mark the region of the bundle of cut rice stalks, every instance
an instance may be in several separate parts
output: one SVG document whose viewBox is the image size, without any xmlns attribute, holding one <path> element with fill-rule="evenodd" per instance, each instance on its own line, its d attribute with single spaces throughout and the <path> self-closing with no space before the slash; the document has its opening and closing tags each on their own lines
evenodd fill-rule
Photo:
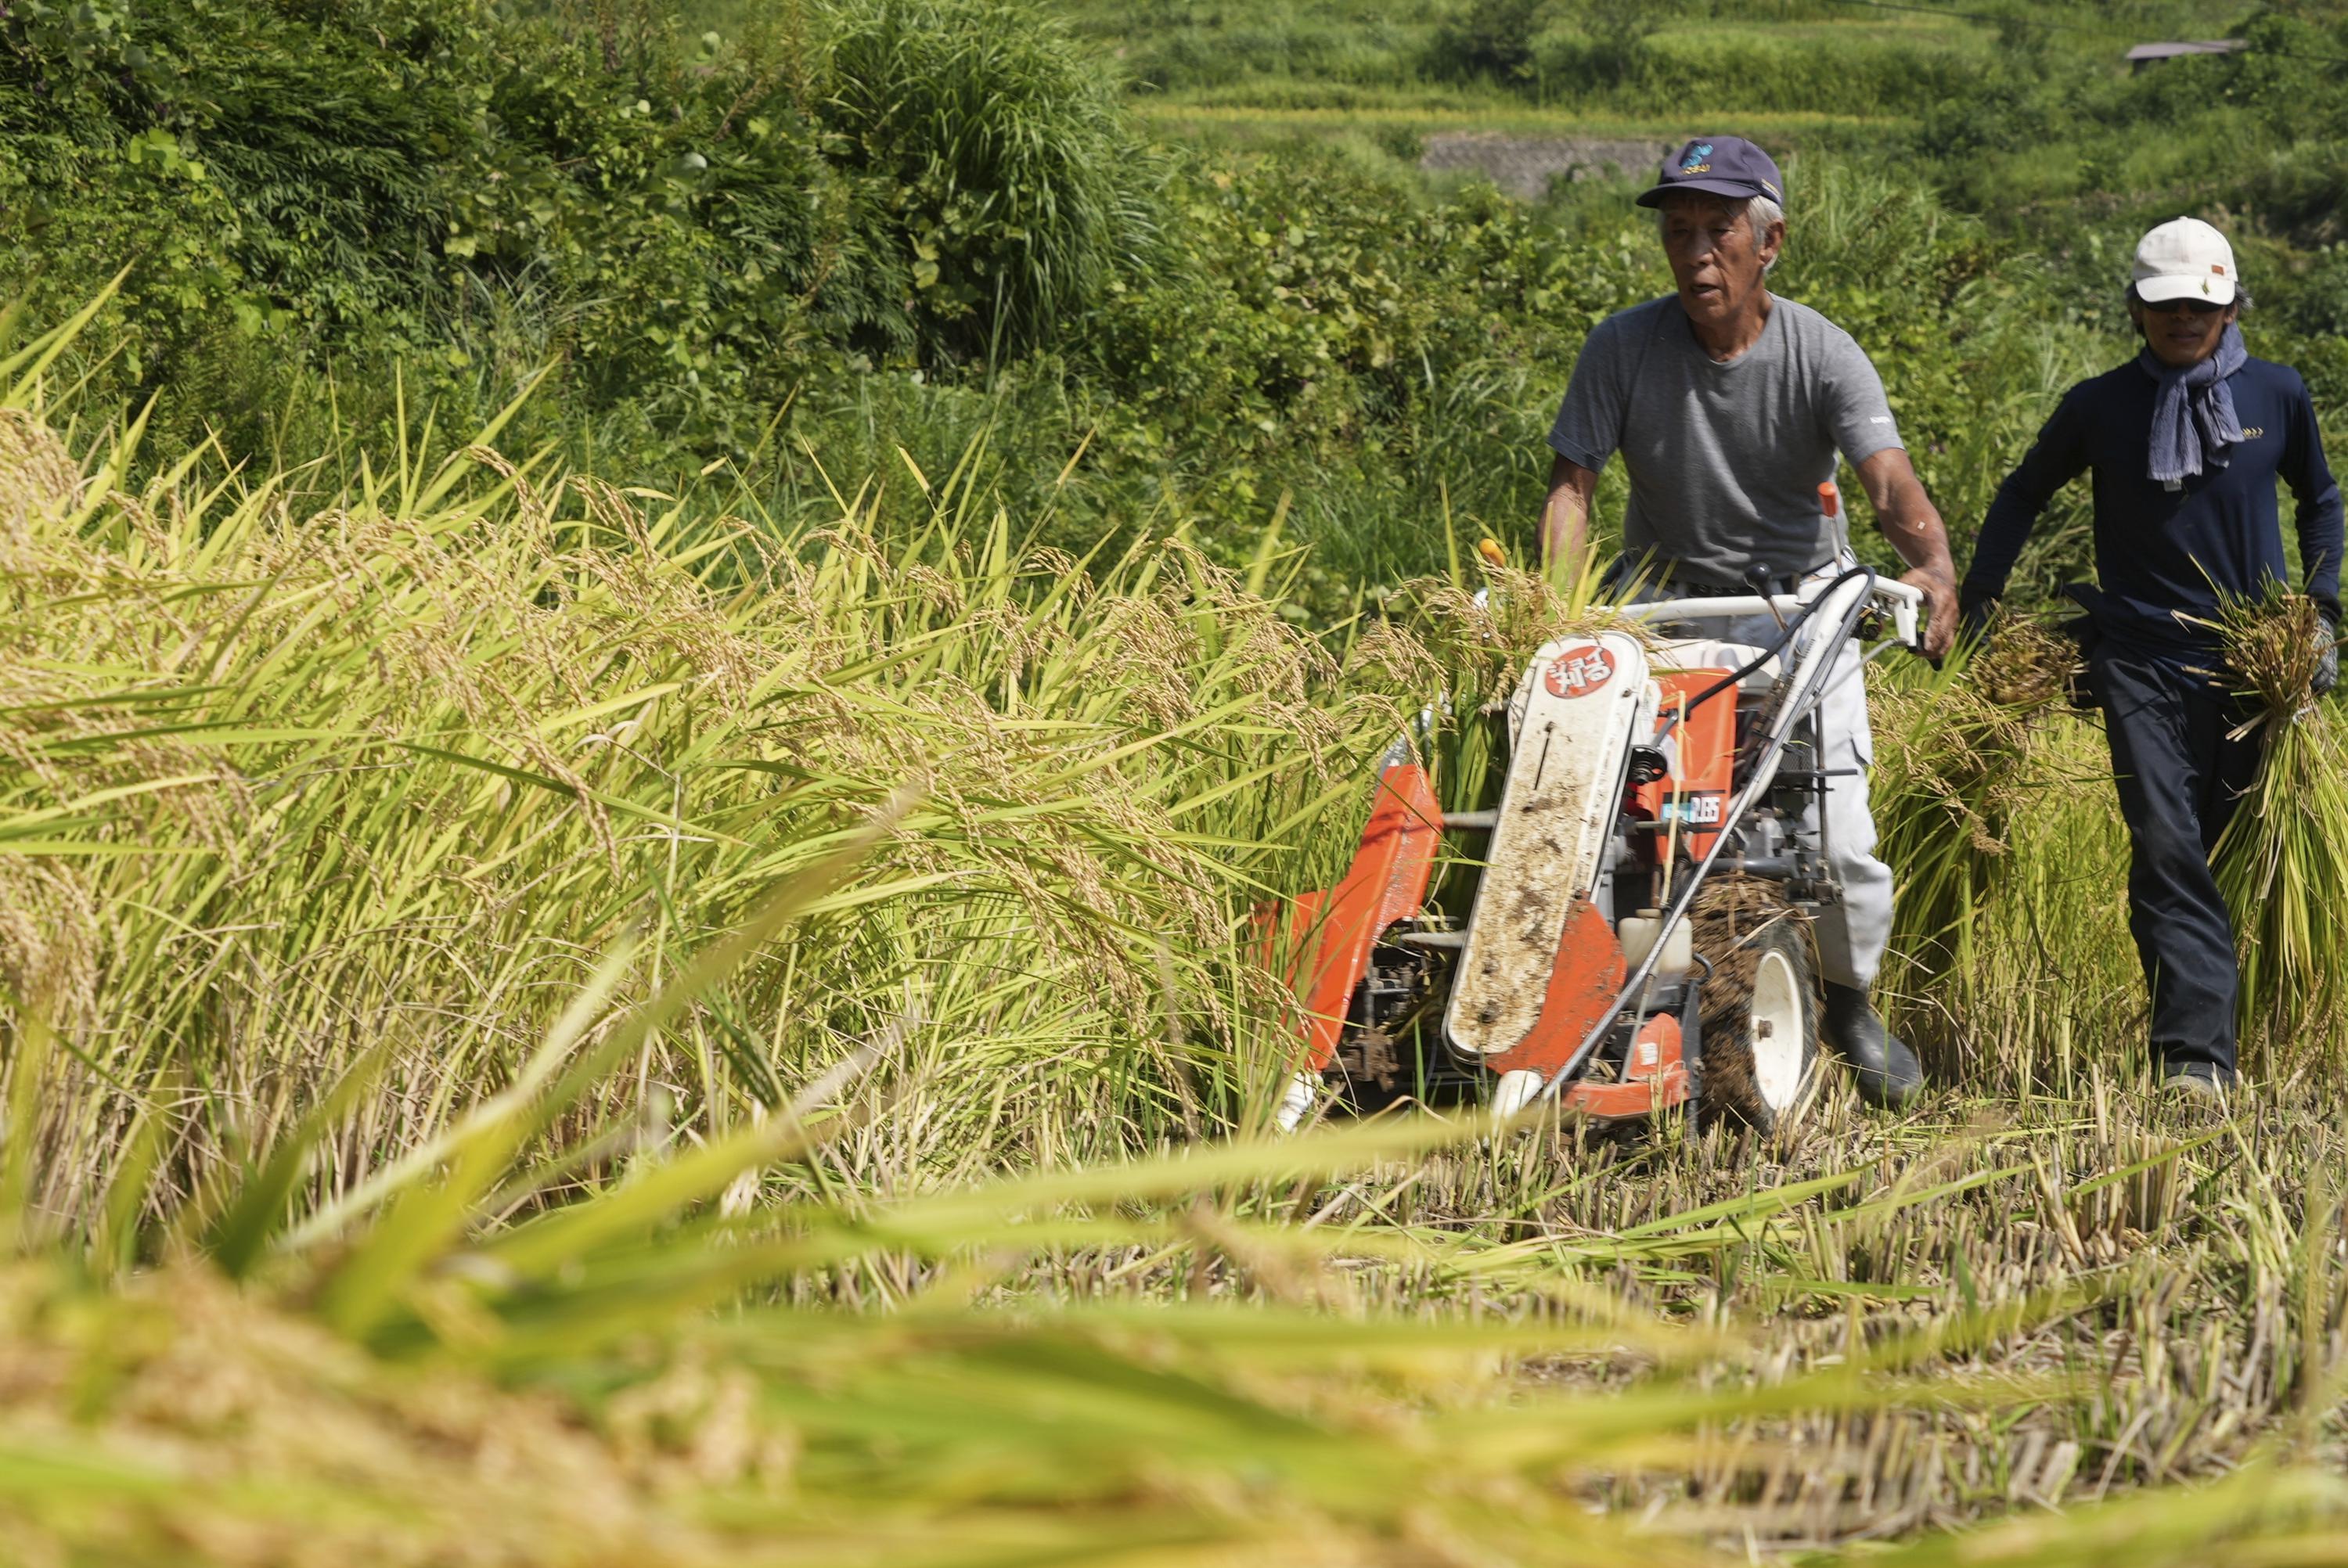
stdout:
<svg viewBox="0 0 2348 1568">
<path fill-rule="evenodd" d="M 2247 1053 L 2263 1049 L 2272 1068 L 2339 1051 L 2341 1014 L 2348 999 L 2348 958 L 2337 938 L 2339 912 L 2348 906 L 2348 741 L 2343 741 L 2336 704 L 2318 701 L 2312 683 L 2328 644 L 2316 604 L 2306 596 L 2279 591 L 2227 604 L 2218 620 L 2228 668 L 2248 716 L 2238 733 L 2261 733 L 2265 750 L 2255 782 L 2234 813 L 2212 856 L 2216 875 L 2233 916 L 2240 967 L 2240 1019 Z"/>
<path fill-rule="evenodd" d="M 1993 1094 L 2074 1092 L 2078 1066 L 2131 1031 L 2141 1034 L 2141 979 L 2125 922 L 2126 851 L 2102 737 L 2069 711 L 2070 691 L 2083 666 L 2075 640 L 2037 621 L 2004 615 L 1978 651 L 1933 673 L 1904 661 L 1876 666 L 1870 694 L 1876 747 L 1870 794 L 1880 836 L 1877 853 L 1898 875 L 1895 926 L 1880 983 L 1894 1023 L 1919 1050 L 1932 1079 Z"/>
<path fill-rule="evenodd" d="M 2037 775 L 2034 732 L 2044 717 L 2062 711 L 2079 662 L 2075 641 L 2033 621 L 2003 612 L 1976 654 L 1935 674 L 1910 682 L 1884 681 L 1870 692 L 1878 779 L 1872 789 L 1879 833 L 1879 855 L 1900 873 L 1895 950 L 1909 985 L 1937 979 L 1969 964 L 1982 904 L 2005 855 L 2013 818 L 2048 781 Z"/>
</svg>

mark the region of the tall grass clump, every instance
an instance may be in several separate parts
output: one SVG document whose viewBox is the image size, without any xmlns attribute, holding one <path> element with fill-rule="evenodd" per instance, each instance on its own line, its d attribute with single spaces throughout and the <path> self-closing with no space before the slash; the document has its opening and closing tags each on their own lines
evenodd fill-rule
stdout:
<svg viewBox="0 0 2348 1568">
<path fill-rule="evenodd" d="M 829 15 L 829 92 L 815 114 L 837 141 L 839 167 L 881 182 L 873 195 L 891 191 L 910 254 L 895 260 L 910 285 L 920 340 L 991 364 L 1048 342 L 1101 298 L 1113 273 L 1140 262 L 1156 232 L 1154 155 L 1130 135 L 1113 86 L 1056 23 L 1001 0 L 847 0 Z"/>
<path fill-rule="evenodd" d="M 2038 732 L 2060 712 L 2078 659 L 2075 642 L 2024 619 L 2003 616 L 1976 652 L 1931 674 L 1879 682 L 1870 694 L 1878 759 L 1888 772 L 1885 807 L 1878 812 L 1882 856 L 1902 871 L 1899 911 L 1909 960 L 1943 975 L 1966 964 L 1987 884 L 2008 852 L 2006 839 L 2013 817 L 2045 782 L 2036 772 Z"/>
<path fill-rule="evenodd" d="M 2328 643 L 2317 605 L 2308 596 L 2277 591 L 2225 604 L 2217 620 L 2227 667 L 2245 712 L 2240 731 L 2262 736 L 2263 751 L 2256 780 L 2231 816 L 2212 860 L 2233 917 L 2240 974 L 2239 1013 L 2245 1040 L 2264 1040 L 2277 1067 L 2314 1062 L 2334 1070 L 2343 1060 L 2338 1028 L 2344 1001 L 2338 955 L 2339 912 L 2348 906 L 2348 743 L 2342 738 L 2335 705 L 2318 701 L 2312 681 Z"/>
</svg>

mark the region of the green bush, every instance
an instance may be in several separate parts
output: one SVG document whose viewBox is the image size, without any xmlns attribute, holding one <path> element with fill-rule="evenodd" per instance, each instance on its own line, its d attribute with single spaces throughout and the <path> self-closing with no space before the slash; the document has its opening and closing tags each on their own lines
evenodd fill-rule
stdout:
<svg viewBox="0 0 2348 1568">
<path fill-rule="evenodd" d="M 1454 80 L 1484 78 L 1506 83 L 1528 80 L 1534 75 L 1537 58 L 1535 42 L 1552 8 L 1551 0 L 1468 0 L 1464 9 L 1437 26 L 1426 51 L 1429 74 Z"/>
<path fill-rule="evenodd" d="M 0 20 L 0 203 L 15 220 L 0 225 L 0 271 L 44 280 L 52 310 L 78 304 L 98 281 L 132 261 L 109 336 L 122 347 L 111 384 L 141 398 L 207 363 L 242 362 L 344 343 L 397 352 L 424 343 L 438 243 L 448 215 L 479 172 L 477 128 L 496 71 L 496 38 L 473 8 L 438 0 L 363 0 L 339 6 L 224 5 L 214 0 L 178 0 L 155 5 L 13 6 Z M 277 346 L 253 354 L 237 346 L 261 339 Z"/>
<path fill-rule="evenodd" d="M 160 0 L 135 9 L 18 7 L 0 19 L 0 200 L 18 219 L 0 240 L 0 262 L 13 277 L 46 276 L 33 307 L 61 315 L 126 258 L 136 264 L 98 338 L 122 345 L 92 390 L 129 401 L 192 380 L 221 394 L 203 405 L 233 450 L 286 445 L 286 420 L 322 402 L 315 382 L 337 367 L 336 422 L 383 426 L 396 415 L 385 361 L 404 361 L 409 395 L 449 402 L 459 424 L 497 405 L 521 376 L 554 364 L 546 428 L 596 428 L 633 463 L 680 444 L 687 453 L 748 449 L 795 389 L 850 354 L 937 370 L 1031 352 L 1085 319 L 1113 274 L 1144 264 L 1154 230 L 1149 159 L 1130 142 L 1110 85 L 1064 35 L 993 0 L 854 0 L 818 14 L 816 28 L 772 28 L 730 47 L 706 39 L 696 56 L 615 48 L 593 17 L 509 22 L 463 0 L 365 0 L 345 6 Z"/>
<path fill-rule="evenodd" d="M 1114 272 L 1144 263 L 1153 239 L 1149 159 L 1131 139 L 1107 79 L 1081 56 L 1064 31 L 1000 0 L 847 0 L 834 16 L 824 89 L 815 109 L 836 168 L 868 181 L 901 252 L 869 258 L 903 276 L 911 301 L 908 326 L 927 360 L 999 360 L 1046 343 L 1100 298 Z"/>
<path fill-rule="evenodd" d="M 1172 230 L 1183 247 L 1179 264 L 1114 295 L 1101 312 L 1094 356 L 1112 396 L 1099 413 L 1112 451 L 1186 475 L 1200 506 L 1260 518 L 1285 491 L 1334 593 L 1361 580 L 1389 581 L 1425 570 L 1442 559 L 1444 512 L 1528 545 L 1544 470 L 1540 441 L 1582 336 L 1598 319 L 1668 287 L 1657 253 L 1628 209 L 1603 229 L 1570 231 L 1483 185 L 1441 203 L 1415 204 L 1406 190 L 1334 161 L 1297 156 L 1243 169 L 1203 167 L 1172 187 Z M 1222 545 L 1237 554 L 1252 548 L 1251 532 Z"/>
</svg>

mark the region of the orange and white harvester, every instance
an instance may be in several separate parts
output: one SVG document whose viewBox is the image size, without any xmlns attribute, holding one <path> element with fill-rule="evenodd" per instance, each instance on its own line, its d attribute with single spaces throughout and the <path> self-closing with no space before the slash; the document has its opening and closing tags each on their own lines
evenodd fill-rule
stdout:
<svg viewBox="0 0 2348 1568">
<path fill-rule="evenodd" d="M 1918 649 L 1918 591 L 1859 567 L 1786 592 L 1619 606 L 1624 625 L 1550 641 L 1531 659 L 1508 706 L 1509 753 L 1496 805 L 1447 814 L 1406 737 L 1382 759 L 1375 800 L 1350 870 L 1336 886 L 1291 900 L 1275 941 L 1301 1009 L 1302 1061 L 1278 1112 L 1281 1126 L 1294 1127 L 1331 1080 L 1359 1105 L 1480 1083 L 1503 1115 L 1552 1097 L 1594 1118 L 1643 1118 L 1693 1101 L 1696 1113 L 1770 1129 L 1798 1113 L 1814 1080 L 1820 1006 L 1807 915 L 1840 899 L 1818 802 L 1828 781 L 1818 712 L 1829 678 L 1859 679 L 1856 662 L 1836 657 L 1849 639 L 1882 636 Z M 1754 646 L 1673 634 L 1726 618 L 1771 618 L 1772 638 Z M 1482 839 L 1480 858 L 1452 852 L 1441 907 L 1428 901 L 1447 842 Z"/>
</svg>

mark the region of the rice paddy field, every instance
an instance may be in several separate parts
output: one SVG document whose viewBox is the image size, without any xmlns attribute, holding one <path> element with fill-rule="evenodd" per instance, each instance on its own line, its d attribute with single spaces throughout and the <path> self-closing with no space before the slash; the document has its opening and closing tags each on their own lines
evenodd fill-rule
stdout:
<svg viewBox="0 0 2348 1568">
<path fill-rule="evenodd" d="M 2068 707 L 2066 644 L 2021 612 L 1969 659 L 1873 664 L 1874 802 L 1901 910 L 1881 998 L 1932 1081 L 1905 1112 L 1868 1111 L 1833 1072 L 1798 1125 L 1768 1138 L 1671 1116 L 1635 1131 L 1442 1102 L 1272 1127 L 1300 1025 L 1254 912 L 1341 874 L 1396 733 L 1416 733 L 1447 807 L 1487 804 L 1496 696 L 1557 627 L 1603 611 L 1479 550 L 1455 468 L 1537 441 L 1553 342 L 1522 323 L 1606 309 L 1646 276 L 1605 180 L 1537 208 L 1586 250 L 1550 251 L 1497 194 L 1409 210 L 1412 231 L 1490 258 L 1482 361 L 1424 364 L 1428 405 L 1320 406 L 1294 361 L 1390 375 L 1393 344 L 1305 335 L 1304 292 L 1403 323 L 1395 285 L 1333 220 L 1325 276 L 1257 215 L 1317 197 L 1291 150 L 1416 180 L 1429 136 L 1666 137 L 1682 91 L 1746 93 L 1745 128 L 1811 159 L 1803 275 L 1854 316 L 1908 289 L 1940 309 L 1889 348 L 1936 497 L 1977 506 L 2054 394 L 2111 346 L 2073 262 L 2102 241 L 1997 229 L 1996 192 L 2091 206 L 2175 176 L 2176 137 L 2104 160 L 2049 141 L 1978 159 L 1967 212 L 1857 162 L 1912 82 L 1960 98 L 2033 49 L 2082 56 L 2135 31 L 2217 35 L 2208 7 L 2146 2 L 1971 19 L 1821 0 L 1542 9 L 1522 75 L 1444 75 L 1509 6 L 1064 3 L 1057 14 L 1119 70 L 1121 115 L 1210 159 L 1182 177 L 1202 234 L 1266 254 L 1261 317 L 1132 316 L 1130 341 L 1190 323 L 1199 364 L 1265 336 L 1289 402 L 1228 395 L 1187 360 L 1150 396 L 1317 421 L 1314 451 L 1405 453 L 1320 500 L 1298 487 L 1116 489 L 1098 472 L 1173 450 L 1032 369 L 854 361 L 796 316 L 789 348 L 864 380 L 789 387 L 759 437 L 680 469 L 551 434 L 533 398 L 591 407 L 574 363 L 477 412 L 455 372 L 271 383 L 304 416 L 197 437 L 266 351 L 172 336 L 78 275 L 88 308 L 0 310 L 0 1564 L 50 1568 L 1376 1564 L 2302 1565 L 2348 1561 L 2348 977 L 2334 935 L 2348 886 L 2348 743 L 2339 699 L 2313 700 L 2305 600 L 2239 606 L 2229 637 L 2270 762 L 2218 855 L 2240 938 L 2247 1091 L 2217 1112 L 2153 1096 L 2111 769 L 2096 722 Z M 2330 219 L 2249 238 L 2323 398 L 2342 337 L 2317 308 Z M 571 5 L 602 93 L 647 29 L 747 26 L 751 7 Z M 0 89 L 38 48 L 114 48 L 107 6 L 0 13 Z M 1406 571 L 1333 580 L 1328 529 L 1356 514 L 1390 541 Z M 708 126 L 735 122 L 743 53 L 683 73 Z M 856 210 L 836 129 L 801 174 Z M 646 218 L 612 253 L 703 255 Z M 2026 575 L 2059 579 L 2081 528 L 2073 507 Z M 592 123 L 660 135 L 648 87 Z M 1649 63 L 1619 81 L 1590 75 L 1609 36 Z M 879 37 L 904 14 L 880 1 L 841 13 Z M 139 175 L 203 185 L 145 141 Z M 547 123 L 583 138 L 588 88 Z"/>
<path fill-rule="evenodd" d="M 2016 50 L 2042 64 L 2116 63 L 2141 41 L 2222 36 L 2244 18 L 2195 0 L 2136 0 L 2025 9 L 1850 0 L 1607 0 L 1578 5 L 1506 0 L 1368 5 L 1360 0 L 1300 0 L 1248 7 L 1210 0 L 1148 0 L 1138 5 L 1057 0 L 1053 9 L 1107 56 L 1128 82 L 1133 111 L 1164 138 L 1231 149 L 1323 146 L 1367 163 L 1422 164 L 1430 144 L 1447 136 L 1493 135 L 1570 144 L 1684 140 L 1691 115 L 1726 119 L 1766 146 L 1910 164 L 1907 137 L 1933 108 L 2009 80 Z M 1968 136 L 1962 148 L 1929 148 L 1925 158 L 1969 157 L 1983 183 L 2018 200 L 2101 192 L 2126 197 L 2219 173 L 2170 148 L 2133 144 L 2007 149 Z M 725 0 L 703 8 L 723 16 Z"/>
<path fill-rule="evenodd" d="M 7 587 L 0 845 L 9 1055 L 0 1194 L 0 1540 L 25 1563 L 1701 1563 L 1855 1553 L 1895 1563 L 2316 1563 L 2348 1553 L 2337 1442 L 2348 1299 L 2336 994 L 2273 962 L 2255 1009 L 2254 1091 L 2223 1119 L 2166 1109 L 2147 1096 L 2116 819 L 2094 732 L 2061 708 L 2045 642 L 2017 633 L 1968 669 L 1886 678 L 1877 798 L 1909 872 L 1899 991 L 1937 1086 L 1909 1115 L 1867 1113 L 1837 1084 L 1799 1130 L 1772 1142 L 1670 1122 L 1630 1139 L 1570 1122 L 1497 1130 L 1470 1105 L 1267 1132 L 1293 1028 L 1246 934 L 1254 901 L 1328 878 L 1365 804 L 1365 767 L 1434 683 L 1471 691 L 1544 616 L 1531 579 L 1470 568 L 1517 615 L 1490 618 L 1440 583 L 1375 631 L 1313 637 L 1277 614 L 1278 541 L 1236 575 L 1171 538 L 1082 563 L 1040 554 L 959 475 L 901 470 L 842 487 L 833 525 L 781 550 L 721 474 L 678 497 L 504 459 L 490 429 L 444 462 L 394 452 L 335 496 L 301 495 L 294 475 L 161 473 L 129 490 L 138 429 L 57 428 L 44 404 L 56 334 L 17 354 L 0 430 L 0 535 Z M 933 523 L 891 547 L 866 526 L 879 487 L 912 487 Z M 2329 707 L 2302 734 L 2337 786 Z"/>
</svg>

